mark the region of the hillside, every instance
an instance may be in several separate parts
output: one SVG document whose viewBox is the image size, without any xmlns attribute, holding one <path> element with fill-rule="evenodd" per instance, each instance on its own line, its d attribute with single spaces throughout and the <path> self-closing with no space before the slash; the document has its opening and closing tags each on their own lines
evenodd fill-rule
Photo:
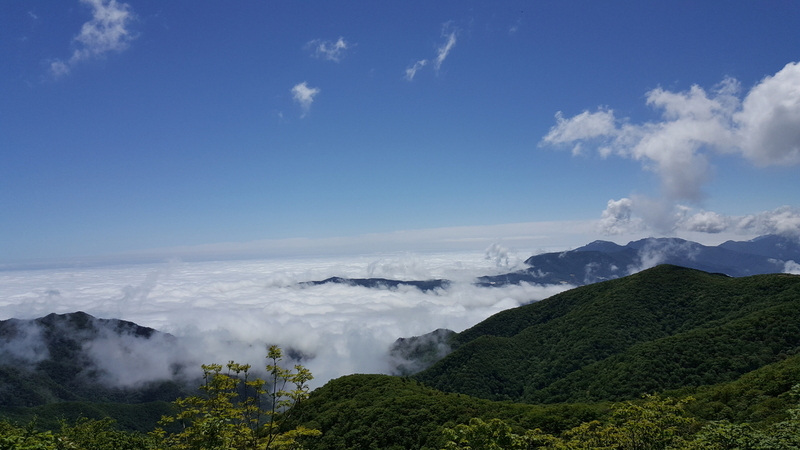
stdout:
<svg viewBox="0 0 800 450">
<path fill-rule="evenodd" d="M 156 346 L 160 341 L 172 341 L 172 336 L 130 322 L 113 319 L 99 319 L 82 312 L 65 314 L 52 314 L 32 320 L 9 319 L 0 322 L 0 407 L 27 407 L 60 402 L 79 402 L 83 401 L 100 402 L 136 403 L 160 401 L 171 401 L 186 392 L 184 388 L 173 381 L 152 382 L 127 386 L 112 382 L 106 369 L 97 363 L 97 355 L 92 353 L 93 346 L 100 342 L 112 342 L 119 345 L 103 351 L 126 351 L 126 345 L 137 343 Z M 182 369 L 177 367 L 172 369 L 176 375 Z"/>
<path fill-rule="evenodd" d="M 731 381 L 748 372 L 778 361 L 797 351 L 800 341 L 800 276 L 778 274 L 736 278 L 668 265 L 663 265 L 627 277 L 573 289 L 539 302 L 501 312 L 452 338 L 453 352 L 414 378 L 436 389 L 495 400 L 507 400 L 537 403 L 614 400 L 636 397 L 642 393 Z"/>
</svg>

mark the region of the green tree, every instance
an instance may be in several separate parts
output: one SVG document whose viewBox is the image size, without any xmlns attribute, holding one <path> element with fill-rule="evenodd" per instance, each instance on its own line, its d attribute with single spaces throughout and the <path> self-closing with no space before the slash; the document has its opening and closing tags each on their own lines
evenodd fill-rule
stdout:
<svg viewBox="0 0 800 450">
<path fill-rule="evenodd" d="M 543 433 L 538 429 L 528 431 L 522 435 L 514 433 L 511 427 L 500 419 L 491 419 L 488 423 L 478 418 L 472 418 L 468 424 L 461 424 L 451 428 L 445 428 L 443 432 L 447 441 L 444 450 L 523 450 L 539 448 L 548 448 L 556 443 L 557 439 L 552 436 Z"/>
<path fill-rule="evenodd" d="M 307 369 L 300 365 L 295 365 L 293 370 L 281 367 L 282 351 L 276 346 L 270 346 L 267 357 L 270 363 L 266 367 L 270 382 L 259 378 L 251 379 L 248 365 L 239 364 L 231 361 L 226 365 L 227 371 L 223 373 L 223 366 L 219 364 L 203 365 L 204 381 L 200 388 L 202 395 L 178 399 L 174 403 L 179 412 L 175 415 L 162 418 L 160 425 L 178 424 L 181 430 L 170 434 L 162 428 L 155 429 L 154 434 L 160 441 L 159 448 L 182 449 L 234 449 L 239 450 L 272 449 L 299 449 L 301 438 L 320 435 L 320 431 L 301 427 L 286 431 L 283 426 L 296 404 L 308 397 L 308 383 L 313 377 Z"/>
</svg>

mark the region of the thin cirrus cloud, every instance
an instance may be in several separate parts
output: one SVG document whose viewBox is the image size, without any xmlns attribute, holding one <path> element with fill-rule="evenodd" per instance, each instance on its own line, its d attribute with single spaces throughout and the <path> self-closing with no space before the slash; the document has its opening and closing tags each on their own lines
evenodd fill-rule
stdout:
<svg viewBox="0 0 800 450">
<path fill-rule="evenodd" d="M 586 111 L 567 119 L 560 112 L 556 114 L 556 123 L 542 139 L 540 146 L 571 147 L 573 154 L 580 154 L 586 148 L 594 148 L 603 157 L 614 155 L 641 161 L 647 169 L 655 172 L 659 176 L 663 199 L 629 198 L 609 202 L 609 207 L 604 213 L 603 222 L 610 224 L 606 229 L 613 232 L 621 226 L 653 226 L 663 232 L 692 223 L 682 222 L 683 212 L 676 204 L 680 201 L 697 202 L 703 198 L 703 186 L 710 180 L 713 169 L 711 158 L 717 154 L 737 154 L 757 167 L 797 165 L 800 160 L 800 63 L 792 62 L 773 75 L 765 77 L 742 97 L 740 83 L 732 78 L 726 78 L 709 92 L 696 85 L 684 92 L 672 92 L 659 87 L 647 93 L 647 104 L 661 111 L 661 120 L 639 124 L 615 117 L 613 110 L 602 108 L 595 112 Z M 697 225 L 712 230 L 731 227 L 730 223 Z M 619 207 L 627 204 L 627 213 Z M 629 215 L 642 221 L 628 220 Z M 708 223 L 698 218 L 697 223 Z"/>
<path fill-rule="evenodd" d="M 110 52 L 120 52 L 126 49 L 131 41 L 136 36 L 127 28 L 135 16 L 130 6 L 126 3 L 120 3 L 115 0 L 79 0 L 92 8 L 92 19 L 84 23 L 79 34 L 74 38 L 74 42 L 77 47 L 70 58 L 66 60 L 55 60 L 50 65 L 50 72 L 57 77 L 70 73 L 73 67 L 84 60 L 101 57 Z"/>
<path fill-rule="evenodd" d="M 351 44 L 345 41 L 343 37 L 341 37 L 335 42 L 318 39 L 310 41 L 306 45 L 306 49 L 313 49 L 312 56 L 320 59 L 337 62 L 340 62 L 346 50 L 350 48 Z"/>
<path fill-rule="evenodd" d="M 294 86 L 291 91 L 293 96 L 294 101 L 298 102 L 302 110 L 302 113 L 301 117 L 305 117 L 309 112 L 312 104 L 316 95 L 317 95 L 322 91 L 318 88 L 311 88 L 305 81 Z"/>
<path fill-rule="evenodd" d="M 420 60 L 415 62 L 412 66 L 408 67 L 405 72 L 406 73 L 405 78 L 409 81 L 413 81 L 417 71 L 426 66 L 428 62 L 427 60 Z"/>
<path fill-rule="evenodd" d="M 453 29 L 450 22 L 446 22 L 443 26 L 441 35 L 445 38 L 445 42 L 438 47 L 436 53 L 436 57 L 432 61 L 435 71 L 438 72 L 450 52 L 456 44 L 457 40 L 457 30 Z M 428 65 L 430 61 L 427 59 L 423 59 L 415 62 L 405 70 L 405 79 L 412 82 L 418 71 Z"/>
</svg>

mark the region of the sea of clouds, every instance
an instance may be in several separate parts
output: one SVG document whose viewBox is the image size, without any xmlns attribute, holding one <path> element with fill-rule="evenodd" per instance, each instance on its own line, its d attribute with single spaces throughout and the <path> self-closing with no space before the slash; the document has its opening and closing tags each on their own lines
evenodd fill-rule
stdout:
<svg viewBox="0 0 800 450">
<path fill-rule="evenodd" d="M 397 361 L 390 360 L 387 350 L 397 338 L 421 335 L 443 327 L 459 332 L 502 310 L 549 297 L 569 287 L 526 284 L 485 289 L 471 284 L 475 277 L 506 272 L 520 266 L 521 259 L 496 246 L 485 252 L 422 254 L 390 254 L 363 256 L 192 262 L 173 261 L 164 263 L 0 272 L 0 319 L 30 319 L 50 314 L 83 311 L 96 317 L 128 320 L 179 337 L 177 346 L 174 339 L 145 340 L 108 333 L 85 349 L 105 372 L 110 383 L 128 386 L 155 379 L 169 378 L 175 365 L 199 368 L 200 364 L 233 360 L 264 367 L 265 346 L 276 344 L 306 356 L 300 361 L 315 374 L 314 387 L 336 377 L 353 373 L 391 373 Z M 380 277 L 403 280 L 446 279 L 453 281 L 448 288 L 425 292 L 413 287 L 375 289 L 331 283 L 304 287 L 300 282 L 326 279 L 333 276 L 356 278 Z"/>
</svg>

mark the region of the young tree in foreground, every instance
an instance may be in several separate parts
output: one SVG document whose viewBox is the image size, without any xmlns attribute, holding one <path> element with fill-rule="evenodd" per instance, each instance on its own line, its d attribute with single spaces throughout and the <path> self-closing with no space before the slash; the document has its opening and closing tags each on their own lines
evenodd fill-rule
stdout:
<svg viewBox="0 0 800 450">
<path fill-rule="evenodd" d="M 273 449 L 301 449 L 299 441 L 303 437 L 320 435 L 321 431 L 300 427 L 290 430 L 283 430 L 283 424 L 297 403 L 307 398 L 309 389 L 307 384 L 313 377 L 307 369 L 300 365 L 295 365 L 293 371 L 281 366 L 282 352 L 277 346 L 270 346 L 267 357 L 270 362 L 266 368 L 269 375 L 269 383 L 259 378 L 250 380 L 249 366 L 230 362 L 226 365 L 227 371 L 223 373 L 223 366 L 219 364 L 203 365 L 204 383 L 200 388 L 204 395 L 178 399 L 174 403 L 179 411 L 176 415 L 162 418 L 160 425 L 167 426 L 177 423 L 182 428 L 177 433 L 167 433 L 162 427 L 153 432 L 160 440 L 160 447 L 174 449 L 234 449 L 238 450 Z"/>
</svg>

